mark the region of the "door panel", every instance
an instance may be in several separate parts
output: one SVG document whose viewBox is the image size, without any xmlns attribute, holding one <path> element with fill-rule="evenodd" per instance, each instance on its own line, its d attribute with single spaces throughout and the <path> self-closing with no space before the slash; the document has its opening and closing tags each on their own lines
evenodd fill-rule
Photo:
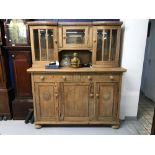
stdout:
<svg viewBox="0 0 155 155">
<path fill-rule="evenodd" d="M 38 63 L 45 63 L 49 61 L 58 60 L 58 54 L 57 49 L 58 51 L 57 38 L 57 28 L 53 26 L 33 26 L 31 27 L 30 28 L 31 40 L 32 56 L 33 62 Z"/>
<path fill-rule="evenodd" d="M 120 31 L 121 32 L 119 28 L 115 28 L 107 27 L 98 26 L 93 28 L 93 36 L 94 40 L 93 45 L 93 63 L 96 65 L 103 65 L 109 67 L 118 66 L 119 54 L 120 35 Z"/>
<path fill-rule="evenodd" d="M 29 73 L 27 73 L 27 69 L 31 67 L 32 63 L 31 62 L 31 53 L 26 51 L 21 51 L 23 52 L 18 51 L 20 52 L 11 52 L 12 59 L 13 63 L 14 74 L 16 86 L 16 95 L 19 97 L 30 97 L 32 96 L 31 85 L 31 77 Z M 22 79 L 21 77 L 22 75 Z"/>
<path fill-rule="evenodd" d="M 58 111 L 57 112 L 58 108 L 58 104 L 57 97 L 55 91 L 55 87 L 56 87 L 54 83 L 35 83 L 35 87 L 36 105 L 37 121 L 44 120 L 48 121 L 51 120 L 55 120 L 57 119 Z"/>
<path fill-rule="evenodd" d="M 89 100 L 90 84 L 88 83 L 65 83 L 63 84 L 62 85 L 62 90 L 63 112 L 62 111 L 63 116 L 63 120 L 66 121 L 88 121 L 89 119 L 89 106 L 90 98 Z"/>
<path fill-rule="evenodd" d="M 117 113 L 117 97 L 116 99 L 117 93 L 117 84 L 109 83 L 97 83 L 96 92 L 96 110 L 97 120 L 107 120 L 105 119 L 110 120 L 115 120 L 116 116 L 117 116 L 116 111 Z"/>
<path fill-rule="evenodd" d="M 88 48 L 88 26 L 73 26 L 65 27 L 64 25 L 63 30 L 63 47 L 66 48 Z"/>
</svg>

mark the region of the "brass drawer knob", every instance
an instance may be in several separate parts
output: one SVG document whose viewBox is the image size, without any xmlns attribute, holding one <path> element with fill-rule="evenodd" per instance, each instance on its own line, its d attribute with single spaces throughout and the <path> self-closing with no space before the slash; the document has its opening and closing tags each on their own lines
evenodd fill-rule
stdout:
<svg viewBox="0 0 155 155">
<path fill-rule="evenodd" d="M 66 76 L 61 77 L 64 79 L 62 80 L 66 80 Z"/>
<path fill-rule="evenodd" d="M 42 81 L 46 78 L 44 76 L 40 76 L 40 78 Z"/>
<path fill-rule="evenodd" d="M 94 40 L 94 43 L 96 43 L 96 40 Z"/>
<path fill-rule="evenodd" d="M 92 80 L 92 77 L 90 76 L 88 76 L 88 80 Z"/>
<path fill-rule="evenodd" d="M 90 97 L 93 97 L 95 95 L 91 94 L 90 93 Z"/>
<path fill-rule="evenodd" d="M 97 99 L 99 96 L 99 94 L 96 94 Z"/>
<path fill-rule="evenodd" d="M 58 97 L 58 94 L 56 92 L 55 97 Z"/>
<path fill-rule="evenodd" d="M 57 40 L 55 40 L 54 41 L 57 45 Z"/>
<path fill-rule="evenodd" d="M 109 76 L 110 80 L 114 80 L 114 76 L 110 76 L 110 78 Z"/>
</svg>

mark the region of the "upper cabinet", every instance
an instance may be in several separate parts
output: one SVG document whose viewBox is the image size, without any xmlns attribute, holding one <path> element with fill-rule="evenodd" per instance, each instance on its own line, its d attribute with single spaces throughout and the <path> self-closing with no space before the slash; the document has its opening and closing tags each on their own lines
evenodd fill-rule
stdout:
<svg viewBox="0 0 155 155">
<path fill-rule="evenodd" d="M 119 62 L 120 44 L 121 26 L 122 23 L 121 22 L 117 23 L 119 22 L 115 23 L 110 23 L 109 24 L 107 27 L 107 24 L 103 26 L 100 26 L 100 24 L 96 26 L 97 25 L 94 25 L 93 30 L 93 62 L 94 66 L 98 67 L 102 66 L 107 67 L 117 67 L 119 66 Z M 110 26 L 109 26 L 110 24 L 112 25 Z M 117 25 L 114 25 L 115 24 Z"/>
<path fill-rule="evenodd" d="M 29 44 L 28 29 L 26 25 L 26 21 L 28 20 L 18 19 L 6 19 L 8 20 L 4 20 L 4 24 L 5 36 L 5 40 L 6 46 L 25 46 Z"/>
<path fill-rule="evenodd" d="M 59 46 L 60 50 L 63 49 L 89 49 L 91 48 L 92 36 L 92 26 L 91 28 L 90 23 L 59 23 Z"/>
<path fill-rule="evenodd" d="M 30 30 L 31 43 L 32 55 L 33 64 L 44 64 L 50 61 L 56 60 L 61 61 L 63 56 L 66 55 L 71 59 L 74 52 L 78 53 L 80 60 L 82 64 L 90 64 L 94 67 L 119 67 L 120 63 L 119 64 L 120 52 L 120 44 L 121 28 L 122 22 L 117 21 L 105 22 L 62 22 L 56 23 L 58 22 L 41 22 L 28 22 Z M 88 62 L 87 58 L 90 57 L 89 62 Z M 82 66 L 84 65 L 79 65 Z"/>
<path fill-rule="evenodd" d="M 57 60 L 58 60 L 57 43 L 58 45 L 57 36 L 57 28 L 54 23 L 49 24 L 45 22 L 40 25 L 37 24 L 37 22 L 29 22 L 30 32 L 31 43 L 32 57 L 33 63 L 38 65 L 38 64 L 42 63 L 44 64 L 50 61 Z"/>
</svg>

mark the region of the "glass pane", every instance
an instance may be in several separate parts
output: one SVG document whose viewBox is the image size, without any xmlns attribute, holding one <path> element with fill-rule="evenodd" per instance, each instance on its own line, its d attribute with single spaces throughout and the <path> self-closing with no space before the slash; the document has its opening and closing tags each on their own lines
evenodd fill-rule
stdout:
<svg viewBox="0 0 155 155">
<path fill-rule="evenodd" d="M 84 44 L 85 40 L 85 30 L 83 29 L 77 29 L 75 30 L 66 30 L 66 44 Z"/>
<path fill-rule="evenodd" d="M 114 61 L 115 60 L 116 50 L 117 36 L 117 30 L 112 30 L 112 42 L 111 55 L 111 60 Z"/>
<path fill-rule="evenodd" d="M 102 51 L 103 37 L 103 30 L 98 30 L 97 33 L 97 47 L 96 60 L 98 61 L 102 61 Z"/>
<path fill-rule="evenodd" d="M 116 48 L 117 31 L 118 30 L 97 30 L 97 47 L 96 60 L 99 61 L 111 61 L 115 60 Z"/>
<path fill-rule="evenodd" d="M 39 41 L 38 30 L 33 30 L 34 42 L 34 51 L 35 57 L 35 61 L 39 61 L 40 60 L 40 56 L 39 45 Z"/>
<path fill-rule="evenodd" d="M 54 49 L 53 36 L 53 30 L 49 30 L 51 29 L 47 30 L 48 38 L 48 60 L 53 60 L 54 58 Z"/>
<path fill-rule="evenodd" d="M 41 61 L 46 61 L 47 59 L 46 45 L 46 30 L 45 29 L 41 29 L 40 32 L 40 37 L 41 51 Z"/>
<path fill-rule="evenodd" d="M 109 48 L 110 44 L 110 30 L 104 30 L 104 43 L 105 41 L 104 46 L 104 50 L 103 57 L 103 61 L 108 61 L 110 56 L 110 51 L 109 50 L 110 46 Z"/>
<path fill-rule="evenodd" d="M 25 26 L 24 21 L 20 19 L 13 19 L 7 24 L 6 28 L 7 26 L 8 41 L 12 44 L 27 44 L 27 40 L 26 25 Z"/>
</svg>

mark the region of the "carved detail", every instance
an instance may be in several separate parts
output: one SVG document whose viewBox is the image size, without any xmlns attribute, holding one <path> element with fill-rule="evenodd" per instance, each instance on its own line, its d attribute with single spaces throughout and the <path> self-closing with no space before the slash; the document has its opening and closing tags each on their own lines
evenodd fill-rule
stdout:
<svg viewBox="0 0 155 155">
<path fill-rule="evenodd" d="M 108 93 L 104 94 L 103 99 L 105 100 L 109 100 L 111 97 L 111 93 L 110 92 L 106 92 Z"/>
<path fill-rule="evenodd" d="M 43 99 L 47 101 L 51 99 L 51 96 L 49 92 L 44 92 L 43 95 Z"/>
</svg>

